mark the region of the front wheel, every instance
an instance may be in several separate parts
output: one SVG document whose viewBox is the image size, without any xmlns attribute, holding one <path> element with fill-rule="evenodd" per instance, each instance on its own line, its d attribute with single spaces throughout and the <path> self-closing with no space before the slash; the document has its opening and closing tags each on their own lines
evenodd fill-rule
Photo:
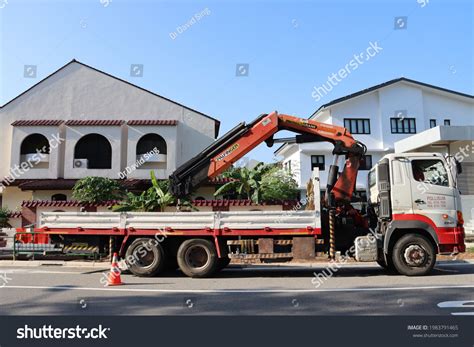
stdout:
<svg viewBox="0 0 474 347">
<path fill-rule="evenodd" d="M 392 258 L 395 269 L 402 275 L 411 276 L 422 276 L 430 273 L 434 266 L 436 261 L 436 254 L 435 249 L 430 241 L 424 235 L 408 234 L 403 236 L 395 243 L 392 254 Z"/>
<path fill-rule="evenodd" d="M 190 277 L 196 278 L 209 277 L 217 270 L 218 262 L 218 258 L 216 249 L 213 243 L 204 239 L 191 239 L 183 242 L 180 246 L 177 253 L 177 258 L 179 267 L 184 274 Z"/>
</svg>

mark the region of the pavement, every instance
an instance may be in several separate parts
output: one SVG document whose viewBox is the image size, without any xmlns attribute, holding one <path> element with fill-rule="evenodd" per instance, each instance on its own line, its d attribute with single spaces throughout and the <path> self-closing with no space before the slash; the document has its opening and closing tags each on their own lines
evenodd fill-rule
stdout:
<svg viewBox="0 0 474 347">
<path fill-rule="evenodd" d="M 189 279 L 178 271 L 152 278 L 141 278 L 125 273 L 121 275 L 124 286 L 103 287 L 104 277 L 109 265 L 104 263 L 86 264 L 63 264 L 51 262 L 0 262 L 0 315 L 230 315 L 462 315 L 474 315 L 474 261 L 457 261 L 438 262 L 431 276 L 409 277 L 388 274 L 376 264 L 345 264 L 331 271 L 324 263 L 271 265 L 232 265 L 212 278 L 204 279 Z"/>
</svg>

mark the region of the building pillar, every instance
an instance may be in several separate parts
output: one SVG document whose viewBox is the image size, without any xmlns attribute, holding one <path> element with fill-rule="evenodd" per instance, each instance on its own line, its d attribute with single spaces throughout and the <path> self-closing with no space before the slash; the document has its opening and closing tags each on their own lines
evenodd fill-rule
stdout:
<svg viewBox="0 0 474 347">
<path fill-rule="evenodd" d="M 24 206 L 23 205 L 21 214 L 22 216 L 22 224 L 21 222 L 22 227 L 33 224 L 36 225 L 37 219 L 37 207 L 28 207 Z"/>
</svg>

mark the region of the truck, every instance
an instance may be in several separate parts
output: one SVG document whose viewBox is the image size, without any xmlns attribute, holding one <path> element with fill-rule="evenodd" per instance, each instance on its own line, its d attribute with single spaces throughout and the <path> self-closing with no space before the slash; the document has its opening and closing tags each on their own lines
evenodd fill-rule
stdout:
<svg viewBox="0 0 474 347">
<path fill-rule="evenodd" d="M 86 249 L 93 248 L 102 253 L 118 253 L 133 274 L 139 276 L 157 276 L 169 269 L 180 269 L 185 275 L 196 278 L 208 277 L 225 268 L 232 259 L 246 260 L 277 261 L 313 257 L 322 250 L 333 261 L 340 252 L 362 262 L 376 262 L 387 270 L 408 276 L 428 275 L 433 268 L 438 254 L 454 254 L 465 252 L 463 220 L 460 195 L 456 181 L 462 167 L 451 158 L 446 158 L 437 153 L 412 153 L 388 154 L 372 167 L 368 176 L 368 203 L 365 211 L 356 210 L 351 203 L 356 184 L 358 169 L 367 148 L 342 127 L 274 112 L 263 114 L 249 124 L 241 123 L 194 157 L 177 168 L 170 177 L 170 190 L 179 200 L 189 195 L 205 181 L 216 178 L 255 147 L 264 142 L 269 146 L 282 141 L 273 137 L 280 130 L 294 131 L 297 135 L 291 141 L 298 143 L 323 141 L 333 143 L 334 162 L 329 169 L 325 194 L 321 196 L 317 169 L 313 173 L 305 204 L 307 208 L 281 211 L 155 212 L 43 212 L 33 232 L 48 234 L 53 245 L 65 248 L 80 244 Z M 338 167 L 342 158 L 342 170 Z"/>
</svg>

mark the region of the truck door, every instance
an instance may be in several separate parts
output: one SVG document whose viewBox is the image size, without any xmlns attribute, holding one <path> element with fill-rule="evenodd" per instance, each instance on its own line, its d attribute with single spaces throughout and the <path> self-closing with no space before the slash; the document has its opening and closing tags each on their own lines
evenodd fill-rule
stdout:
<svg viewBox="0 0 474 347">
<path fill-rule="evenodd" d="M 449 176 L 444 161 L 436 157 L 428 158 L 411 158 L 409 174 L 412 185 L 412 201 L 414 213 L 423 215 L 429 218 L 439 227 L 455 227 L 457 222 L 456 205 L 453 183 Z"/>
</svg>

